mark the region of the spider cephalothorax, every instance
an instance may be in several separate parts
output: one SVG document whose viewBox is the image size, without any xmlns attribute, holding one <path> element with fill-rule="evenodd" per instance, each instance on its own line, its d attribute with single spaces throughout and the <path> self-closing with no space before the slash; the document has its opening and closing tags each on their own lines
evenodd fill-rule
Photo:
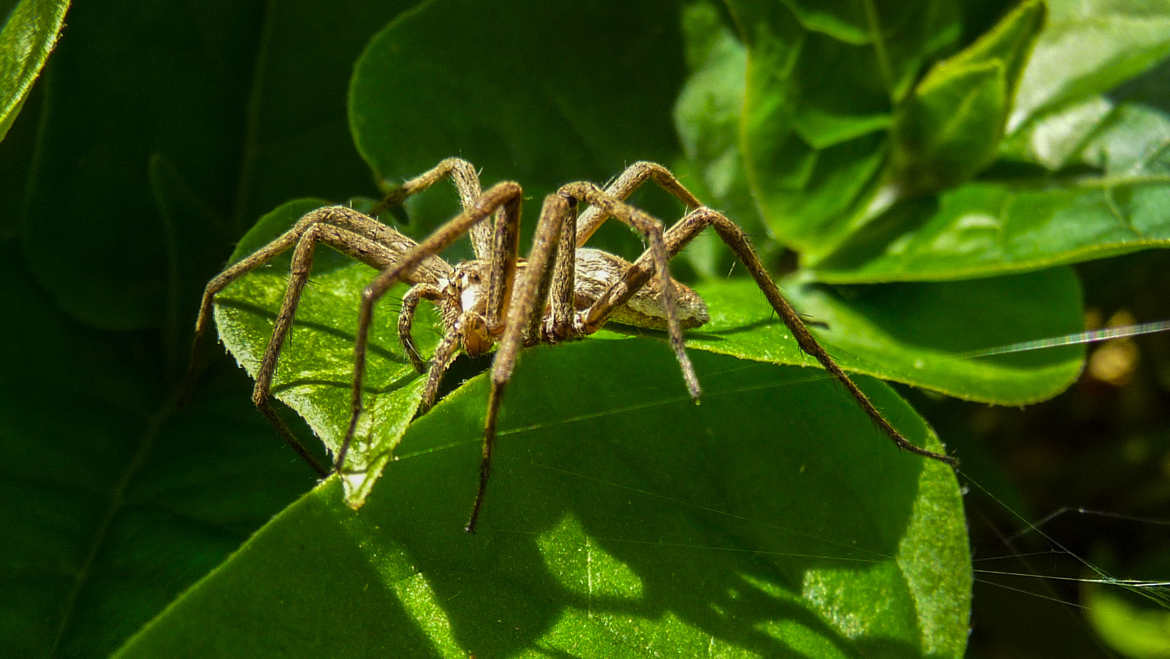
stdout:
<svg viewBox="0 0 1170 659">
<path fill-rule="evenodd" d="M 697 293 L 669 277 L 668 261 L 701 231 L 711 227 L 741 260 L 802 350 L 817 359 L 896 445 L 908 451 L 953 464 L 953 458 L 914 446 L 893 427 L 815 340 L 796 311 L 786 301 L 760 261 L 743 231 L 723 214 L 703 206 L 667 169 L 652 163 L 636 162 L 604 190 L 589 182 L 568 183 L 545 198 L 528 259 L 519 258 L 517 244 L 522 189 L 517 182 L 502 182 L 482 192 L 475 169 L 463 159 L 451 158 L 396 189 L 386 202 L 398 203 L 449 175 L 460 193 L 463 211 L 419 243 L 364 214 L 340 205 L 308 212 L 291 230 L 215 277 L 206 287 L 196 325 L 196 343 L 206 328 L 215 295 L 237 278 L 283 252 L 294 248 L 289 285 L 258 372 L 252 399 L 290 445 L 321 473 L 325 474 L 270 407 L 271 385 L 279 356 L 310 271 L 314 246 L 324 243 L 379 270 L 361 296 L 355 344 L 351 418 L 344 441 L 336 454 L 334 469 L 341 470 L 361 412 L 368 337 L 376 302 L 398 281 L 413 284 L 403 298 L 398 323 L 399 338 L 416 369 L 428 373 L 420 408 L 426 410 L 434 401 L 441 378 L 460 349 L 471 355 L 485 354 L 498 345 L 491 371 L 491 390 L 485 424 L 479 486 L 466 530 L 474 530 L 486 489 L 501 399 L 522 346 L 584 337 L 613 322 L 666 331 L 692 398 L 700 395 L 698 380 L 684 348 L 682 329 L 703 325 L 708 319 L 707 307 Z M 652 180 L 687 205 L 688 214 L 665 231 L 661 222 L 623 201 L 645 180 Z M 642 233 L 649 247 L 632 263 L 608 253 L 584 247 L 595 231 L 612 217 Z M 416 307 L 424 298 L 439 307 L 444 332 L 428 365 L 410 337 Z M 437 255 L 465 233 L 470 235 L 476 258 L 453 266 Z"/>
</svg>

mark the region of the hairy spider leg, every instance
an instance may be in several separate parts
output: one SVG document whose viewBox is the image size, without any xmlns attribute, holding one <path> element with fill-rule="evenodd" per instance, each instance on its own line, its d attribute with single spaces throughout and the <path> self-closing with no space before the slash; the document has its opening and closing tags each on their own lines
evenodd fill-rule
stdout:
<svg viewBox="0 0 1170 659">
<path fill-rule="evenodd" d="M 557 267 L 552 255 L 557 248 L 564 227 L 575 220 L 576 201 L 559 194 L 552 194 L 545 198 L 526 267 L 509 306 L 505 325 L 492 366 L 489 399 L 485 420 L 479 484 L 465 532 L 474 533 L 489 479 L 500 402 L 507 384 L 511 377 L 520 348 L 524 345 L 525 335 L 535 329 L 543 312 L 541 296 L 550 272 Z M 558 254 L 557 261 L 563 256 Z"/>
<path fill-rule="evenodd" d="M 443 297 L 442 292 L 437 286 L 427 283 L 422 283 L 411 287 L 404 295 L 402 299 L 398 322 L 398 336 L 407 356 L 416 370 L 421 373 L 426 372 L 426 364 L 414 343 L 411 331 L 413 320 L 419 301 L 425 299 L 435 302 L 440 301 Z"/>
<path fill-rule="evenodd" d="M 369 238 L 333 225 L 319 223 L 310 227 L 299 240 L 294 250 L 286 291 L 259 369 L 257 373 L 252 398 L 254 404 L 269 418 L 275 417 L 275 411 L 270 408 L 271 388 L 281 350 L 291 330 L 301 295 L 311 273 L 312 260 L 318 243 L 324 243 L 359 260 L 375 267 L 384 268 L 396 257 L 395 253 Z"/>
<path fill-rule="evenodd" d="M 454 156 L 441 161 L 433 168 L 405 182 L 388 193 L 385 198 L 370 211 L 373 216 L 391 206 L 400 205 L 409 197 L 429 188 L 446 176 L 450 177 L 458 192 L 462 209 L 466 210 L 472 206 L 482 193 L 481 187 L 476 168 L 468 161 Z M 469 232 L 474 251 L 478 259 L 488 260 L 492 246 L 491 233 L 492 227 L 476 223 Z"/>
<path fill-rule="evenodd" d="M 612 217 L 642 232 L 649 244 L 647 253 L 652 255 L 656 273 L 660 280 L 662 300 L 670 343 L 681 369 L 685 383 L 692 398 L 697 401 L 701 394 L 701 389 L 692 364 L 686 352 L 677 313 L 675 288 L 669 274 L 668 256 L 664 244 L 662 223 L 648 214 L 609 195 L 594 184 L 587 182 L 576 182 L 564 185 L 558 190 L 558 194 L 585 202 L 599 209 L 604 218 Z M 591 334 L 599 329 L 604 320 L 596 324 L 586 324 L 584 334 Z M 625 296 L 623 303 L 630 298 Z"/>
<path fill-rule="evenodd" d="M 703 205 L 668 169 L 656 163 L 647 161 L 638 161 L 628 167 L 604 189 L 606 194 L 623 202 L 638 188 L 649 179 L 655 182 L 658 186 L 684 203 L 688 211 L 693 210 Z M 577 224 L 576 246 L 580 247 L 584 245 L 609 217 L 601 208 L 591 206 L 582 212 Z"/>
<path fill-rule="evenodd" d="M 561 187 L 557 193 L 546 198 L 525 270 L 508 310 L 508 317 L 492 368 L 491 387 L 483 440 L 479 487 L 465 530 L 470 533 L 475 530 L 489 479 L 500 403 L 507 383 L 510 379 L 518 352 L 527 337 L 537 336 L 544 309 L 538 302 L 548 299 L 551 307 L 548 336 L 563 338 L 573 334 L 575 249 L 581 242 L 582 231 L 577 228 L 576 206 L 579 201 L 591 204 L 593 231 L 611 216 L 644 233 L 651 246 L 647 251 L 662 282 L 664 308 L 673 348 L 692 396 L 698 398 L 700 391 L 693 367 L 684 349 L 675 306 L 673 285 L 667 263 L 669 256 L 665 246 L 661 222 L 589 182 L 575 182 Z M 699 206 L 698 201 L 668 172 L 653 163 L 639 163 L 629 169 L 610 187 L 625 197 L 650 176 L 661 185 L 687 203 Z M 585 333 L 589 334 L 599 329 L 603 321 L 595 327 L 587 327 Z"/>
<path fill-rule="evenodd" d="M 498 334 L 499 324 L 503 321 L 502 308 L 507 304 L 515 274 L 518 244 L 518 223 L 510 223 L 498 213 L 493 224 L 477 222 L 468 230 L 476 259 L 494 264 L 489 271 L 487 286 L 489 294 L 487 305 L 489 313 L 487 320 L 489 331 Z M 433 168 L 407 181 L 391 192 L 379 206 L 403 203 L 409 196 L 422 192 L 446 176 L 450 177 L 458 192 L 463 211 L 468 211 L 481 195 L 481 187 L 476 168 L 468 161 L 453 157 L 445 159 Z M 411 333 L 415 308 L 411 307 L 408 314 L 405 308 L 399 319 L 399 336 L 405 350 L 419 372 L 425 371 L 421 358 L 413 344 Z M 440 362 L 433 362 L 429 379 L 440 379 L 445 367 L 436 372 L 435 365 Z M 514 254 L 512 259 L 493 260 L 493 254 Z M 424 397 L 421 412 L 434 403 L 433 397 L 429 400 Z"/>
<path fill-rule="evenodd" d="M 270 388 L 280 350 L 292 322 L 295 308 L 308 273 L 315 244 L 322 241 L 360 261 L 381 269 L 415 244 L 412 240 L 375 220 L 346 207 L 335 206 L 318 209 L 306 214 L 289 230 L 260 249 L 228 268 L 210 281 L 205 289 L 194 333 L 188 379 L 193 381 L 197 367 L 199 346 L 209 322 L 215 296 L 235 280 L 296 245 L 289 284 L 259 371 L 253 393 L 253 402 L 276 429 L 284 441 L 321 475 L 327 474 L 276 413 L 270 403 Z M 430 259 L 411 273 L 412 278 L 439 278 L 450 271 L 450 266 L 438 259 Z"/>
<path fill-rule="evenodd" d="M 953 457 L 927 450 L 913 444 L 891 425 L 866 396 L 814 338 L 800 316 L 786 300 L 760 260 L 744 231 L 726 216 L 707 207 L 699 207 L 677 222 L 665 234 L 666 249 L 671 258 L 702 230 L 712 226 L 719 236 L 735 253 L 748 270 L 771 305 L 793 335 L 802 351 L 813 357 L 844 386 L 851 396 L 878 427 L 901 449 L 955 466 L 958 461 Z M 625 303 L 634 292 L 648 281 L 655 267 L 658 256 L 647 250 L 608 291 L 601 295 L 586 313 L 586 328 L 599 327 L 613 310 Z"/>
<path fill-rule="evenodd" d="M 577 218 L 575 213 L 569 213 L 565 226 L 560 234 L 552 280 L 553 291 L 549 298 L 550 316 L 545 323 L 544 334 L 550 340 L 559 340 L 568 338 L 573 335 L 573 320 L 576 310 L 574 305 L 576 248 L 584 246 L 592 236 L 611 216 L 605 213 L 603 207 L 589 205 Z M 629 166 L 604 189 L 605 194 L 619 201 L 624 201 L 635 191 L 648 180 L 655 182 L 658 186 L 684 203 L 689 210 L 702 206 L 701 202 L 664 167 L 650 161 L 638 161 Z"/>
<path fill-rule="evenodd" d="M 443 376 L 453 361 L 458 351 L 468 318 L 471 314 L 465 313 L 456 322 L 455 327 L 444 334 L 433 353 L 431 367 L 427 376 L 417 413 L 421 414 L 427 411 L 434 404 Z"/>
<path fill-rule="evenodd" d="M 578 207 L 575 199 L 569 199 L 569 207 L 563 214 L 556 230 L 555 257 L 551 268 L 545 268 L 536 300 L 548 300 L 550 315 L 542 328 L 540 312 L 530 314 L 527 330 L 528 336 L 536 336 L 543 330 L 545 340 L 551 342 L 575 336 L 574 322 L 576 314 L 575 296 L 576 288 L 575 276 L 577 256 L 575 239 Z M 545 215 L 542 207 L 542 220 Z M 558 210 L 555 206 L 550 212 Z"/>
<path fill-rule="evenodd" d="M 354 351 L 354 376 L 351 394 L 351 417 L 344 439 L 335 459 L 334 469 L 340 471 L 352 440 L 362 409 L 362 388 L 365 372 L 369 329 L 372 322 L 374 304 L 397 282 L 408 279 L 418 265 L 447 247 L 476 224 L 496 213 L 493 242 L 498 250 L 489 257 L 489 281 L 501 281 L 500 289 L 488 297 L 488 327 L 498 326 L 504 314 L 503 304 L 507 304 L 516 270 L 518 225 L 520 218 L 522 187 L 516 182 L 502 182 L 495 185 L 477 198 L 471 206 L 437 229 L 427 238 L 405 253 L 397 261 L 380 272 L 363 291 L 360 305 Z"/>
</svg>

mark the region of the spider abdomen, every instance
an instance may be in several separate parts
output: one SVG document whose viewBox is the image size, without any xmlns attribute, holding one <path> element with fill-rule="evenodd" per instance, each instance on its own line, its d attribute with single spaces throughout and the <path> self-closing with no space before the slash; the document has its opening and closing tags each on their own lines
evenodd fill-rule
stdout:
<svg viewBox="0 0 1170 659">
<path fill-rule="evenodd" d="M 622 258 L 600 250 L 589 248 L 579 248 L 576 252 L 574 291 L 574 305 L 579 310 L 585 310 L 626 273 L 631 264 Z M 609 316 L 608 321 L 638 327 L 667 330 L 666 306 L 662 296 L 660 280 L 654 278 L 637 290 L 626 303 L 615 308 Z M 680 327 L 686 329 L 700 326 L 708 322 L 709 317 L 705 303 L 694 290 L 679 282 L 672 279 L 675 295 L 675 307 Z"/>
</svg>

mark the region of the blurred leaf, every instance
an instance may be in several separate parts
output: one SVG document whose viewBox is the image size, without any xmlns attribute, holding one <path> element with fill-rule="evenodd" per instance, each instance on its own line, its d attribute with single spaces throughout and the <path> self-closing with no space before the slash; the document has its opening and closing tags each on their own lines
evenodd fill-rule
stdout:
<svg viewBox="0 0 1170 659">
<path fill-rule="evenodd" d="M 680 93 L 674 111 L 675 123 L 685 154 L 713 199 L 705 203 L 720 208 L 749 232 L 762 225 L 745 178 L 736 135 L 744 92 L 745 49 L 728 27 L 723 25 L 716 9 L 710 4 L 696 4 L 688 7 L 684 14 L 683 32 L 689 54 L 691 73 Z"/>
<path fill-rule="evenodd" d="M 917 88 L 907 103 L 899 108 L 894 128 L 896 149 L 894 154 L 897 179 L 904 181 L 905 193 L 936 190 L 970 178 L 994 157 L 1008 107 L 1009 99 L 1004 67 L 1000 60 L 948 66 L 944 73 L 928 76 Z"/>
<path fill-rule="evenodd" d="M 1054 185 L 1041 181 L 1010 183 L 972 183 L 947 191 L 936 198 L 922 199 L 896 206 L 881 220 L 853 237 L 842 250 L 816 265 L 815 272 L 819 280 L 834 282 L 905 281 L 955 279 L 1005 274 L 1106 257 L 1170 243 L 1170 176 L 1141 174 L 1134 176 L 1118 175 Z M 915 227 L 896 236 L 886 233 L 893 227 Z"/>
<path fill-rule="evenodd" d="M 68 0 L 21 0 L 7 14 L 6 19 L 0 31 L 0 141 L 6 136 L 55 44 L 64 25 L 64 18 L 70 4 Z"/>
<path fill-rule="evenodd" d="M 989 32 L 961 52 L 936 64 L 897 110 L 893 131 L 893 178 L 903 194 L 931 191 L 966 180 L 982 169 L 994 158 L 1023 66 L 1044 20 L 1045 6 L 1041 1 L 1024 3 L 1006 16 Z"/>
<path fill-rule="evenodd" d="M 1170 656 L 1170 612 L 1164 606 L 1158 607 L 1137 605 L 1134 598 L 1127 598 L 1103 587 L 1092 587 L 1088 598 L 1087 615 L 1096 632 L 1103 638 L 1110 648 L 1128 657 L 1153 658 Z"/>
<path fill-rule="evenodd" d="M 717 8 L 709 3 L 694 3 L 684 9 L 682 26 L 690 75 L 678 96 L 674 109 L 674 121 L 686 159 L 674 167 L 674 172 L 706 205 L 717 208 L 732 218 L 750 235 L 757 238 L 756 247 L 766 250 L 774 248 L 775 243 L 766 239 L 766 228 L 748 185 L 738 142 L 738 125 L 744 93 L 745 49 L 722 19 Z M 696 237 L 681 256 L 693 265 L 701 276 L 708 279 L 723 277 L 735 259 L 713 232 L 706 232 Z"/>
<path fill-rule="evenodd" d="M 1170 53 L 1170 17 L 1163 3 L 1138 0 L 1048 0 L 1049 16 L 1024 73 L 1009 123 L 1009 132 L 1014 132 L 1030 118 L 1040 113 L 1102 93 L 1147 69 Z"/>
<path fill-rule="evenodd" d="M 603 182 L 636 160 L 671 161 L 677 150 L 669 114 L 683 77 L 677 3 L 659 0 L 634 4 L 615 12 L 612 3 L 594 0 L 568 5 L 537 3 L 486 4 L 469 0 L 436 0 L 390 23 L 370 42 L 355 66 L 349 94 L 350 126 L 359 151 L 386 187 L 428 169 L 445 156 L 459 155 L 481 167 L 487 183 L 503 179 L 519 180 L 535 203 L 562 183 L 582 179 Z M 431 194 L 412 201 L 413 214 L 426 219 L 413 234 L 419 235 L 454 214 L 454 206 Z"/>
<path fill-rule="evenodd" d="M 1034 162 L 1054 171 L 1079 167 L 1090 167 L 1114 178 L 1149 178 L 1155 180 L 1170 175 L 1170 118 L 1164 110 L 1147 106 L 1139 100 L 1117 102 L 1099 96 L 1038 119 L 1016 134 L 1005 146 L 1005 155 L 1026 162 Z"/>
<path fill-rule="evenodd" d="M 875 222 L 850 238 L 837 252 L 815 264 L 818 278 L 840 282 L 948 279 L 994 275 L 1078 262 L 1167 245 L 1170 240 L 1170 225 L 1164 219 L 1170 206 L 1170 118 L 1166 112 L 1163 72 L 1147 81 L 1135 80 L 1133 88 L 1116 92 L 1117 99 L 1096 96 L 1038 117 L 1004 141 L 1000 154 L 1005 163 L 982 180 L 945 191 L 936 198 L 921 198 L 896 205 Z"/>
<path fill-rule="evenodd" d="M 21 321 L 0 323 L 0 359 L 5 365 L 0 410 L 0 524 L 6 533 L 0 551 L 5 596 L 0 601 L 0 656 L 103 655 L 114 649 L 183 590 L 217 564 L 256 528 L 312 482 L 312 474 L 278 441 L 250 406 L 241 378 L 205 380 L 188 407 L 178 412 L 158 393 L 159 372 L 152 353 L 141 350 L 150 341 L 138 336 L 114 336 L 81 328 L 57 311 L 19 266 L 19 254 L 8 243 L 0 260 L 0 305 L 19 310 Z"/>
<path fill-rule="evenodd" d="M 168 323 L 168 308 L 195 309 L 197 297 L 171 302 L 167 296 L 190 288 L 170 286 L 168 271 L 213 273 L 230 243 L 264 210 L 297 195 L 316 194 L 342 199 L 368 188 L 368 173 L 350 148 L 344 120 L 344 90 L 351 66 L 366 37 L 402 6 L 363 0 L 336 3 L 274 2 L 264 4 L 155 2 L 108 6 L 83 3 L 70 12 L 69 28 L 46 74 L 43 122 L 24 208 L 23 246 L 32 270 L 65 311 L 91 325 L 114 329 L 139 329 Z M 169 162 L 170 180 L 188 191 L 171 200 L 156 195 L 179 190 L 178 185 L 156 186 L 151 196 L 150 162 Z M 210 224 L 198 213 L 175 213 L 176 206 L 192 196 L 217 216 Z M 184 261 L 176 266 L 163 248 L 169 234 L 188 238 L 174 256 Z M 192 222 L 194 230 L 164 225 L 164 221 Z M 214 261 L 201 260 L 216 248 L 222 250 Z"/>
<path fill-rule="evenodd" d="M 769 226 L 777 238 L 802 252 L 828 249 L 869 194 L 884 163 L 893 108 L 903 98 L 925 63 L 956 42 L 960 29 L 955 3 L 921 1 L 912 2 L 834 3 L 825 8 L 809 9 L 810 3 L 731 3 L 731 9 L 747 50 L 746 88 L 739 136 L 749 184 Z"/>
<path fill-rule="evenodd" d="M 808 380 L 805 372 L 699 353 L 694 361 L 708 389 L 701 407 L 690 404 L 669 351 L 657 342 L 636 339 L 571 343 L 525 351 L 504 403 L 499 447 L 479 535 L 460 532 L 475 486 L 487 380 L 478 376 L 411 427 L 366 507 L 356 515 L 346 508 L 332 479 L 279 516 L 233 557 L 132 639 L 119 656 L 191 654 L 467 654 L 500 656 L 533 651 L 582 655 L 672 653 L 960 656 L 966 641 L 970 568 L 960 498 L 953 473 L 944 466 L 896 452 L 834 383 Z M 939 448 L 925 424 L 886 387 L 866 379 L 862 384 L 915 441 Z M 583 383 L 621 382 L 622 386 L 587 386 Z"/>
</svg>

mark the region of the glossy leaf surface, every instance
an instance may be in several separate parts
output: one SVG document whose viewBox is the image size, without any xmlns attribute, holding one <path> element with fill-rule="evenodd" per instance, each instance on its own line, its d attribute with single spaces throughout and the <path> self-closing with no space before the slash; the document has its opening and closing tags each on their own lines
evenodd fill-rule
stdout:
<svg viewBox="0 0 1170 659">
<path fill-rule="evenodd" d="M 525 352 L 505 401 L 495 469 L 478 535 L 461 533 L 475 483 L 487 380 L 479 376 L 409 428 L 383 478 L 359 514 L 345 508 L 337 482 L 330 479 L 274 520 L 236 555 L 132 639 L 121 656 L 268 651 L 275 646 L 297 654 L 394 652 L 493 655 L 532 651 L 590 654 L 712 651 L 731 654 L 803 652 L 827 657 L 879 653 L 957 655 L 967 630 L 968 557 L 957 486 L 949 468 L 896 452 L 834 384 L 808 377 L 810 370 L 753 364 L 715 355 L 695 355 L 708 395 L 699 407 L 689 402 L 667 351 L 655 342 L 625 339 L 576 343 Z M 883 385 L 866 380 L 867 391 L 913 439 L 938 446 L 921 421 Z"/>
</svg>

